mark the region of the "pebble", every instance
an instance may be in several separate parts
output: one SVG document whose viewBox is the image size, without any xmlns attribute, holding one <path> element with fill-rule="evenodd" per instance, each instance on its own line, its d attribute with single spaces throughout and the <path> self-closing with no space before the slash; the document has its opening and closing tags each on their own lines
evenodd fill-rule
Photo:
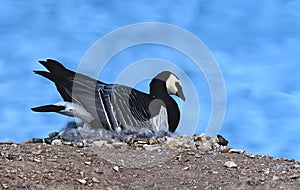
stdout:
<svg viewBox="0 0 300 190">
<path fill-rule="evenodd" d="M 289 179 L 298 179 L 300 176 L 298 174 L 294 174 L 294 175 L 289 176 Z"/>
<path fill-rule="evenodd" d="M 100 146 L 100 147 L 108 143 L 106 142 L 108 141 L 100 140 L 99 141 L 95 141 L 93 142 L 93 146 Z"/>
<path fill-rule="evenodd" d="M 66 145 L 72 145 L 72 142 L 66 141 L 64 141 L 63 144 Z"/>
<path fill-rule="evenodd" d="M 49 158 L 47 159 L 46 160 L 46 161 L 53 162 L 57 162 L 57 159 Z"/>
<path fill-rule="evenodd" d="M 5 183 L 3 183 L 2 186 L 4 189 L 8 189 L 10 187 Z"/>
<path fill-rule="evenodd" d="M 34 161 L 40 163 L 41 163 L 41 160 L 36 158 L 35 157 Z"/>
<path fill-rule="evenodd" d="M 62 145 L 62 141 L 58 139 L 54 139 L 51 143 L 51 145 L 55 145 L 58 146 Z"/>
<path fill-rule="evenodd" d="M 270 173 L 270 169 L 268 168 L 265 169 L 264 170 L 263 168 L 264 174 L 268 175 Z"/>
<path fill-rule="evenodd" d="M 235 153 L 242 154 L 246 151 L 243 149 L 232 149 L 234 148 L 228 150 L 230 151 L 227 152 L 231 153 Z"/>
<path fill-rule="evenodd" d="M 276 170 L 280 170 L 281 168 L 281 166 L 276 166 Z"/>
<path fill-rule="evenodd" d="M 84 185 L 88 182 L 84 179 L 77 179 L 77 180 L 80 184 Z"/>
<path fill-rule="evenodd" d="M 115 142 L 111 144 L 113 148 L 117 149 L 126 148 L 127 147 L 127 143 L 121 142 Z"/>
<path fill-rule="evenodd" d="M 178 149 L 178 143 L 175 141 L 166 141 L 165 145 L 164 143 L 162 147 L 165 151 L 167 149 L 171 150 L 175 150 Z"/>
<path fill-rule="evenodd" d="M 226 153 L 230 151 L 232 149 L 230 147 L 226 146 L 220 146 L 219 150 L 220 150 L 221 153 Z"/>
<path fill-rule="evenodd" d="M 229 168 L 237 168 L 238 166 L 235 162 L 231 161 L 227 161 L 224 163 L 224 167 L 225 166 Z"/>
<path fill-rule="evenodd" d="M 92 180 L 94 183 L 100 183 L 100 182 L 97 178 L 93 177 Z"/>
<path fill-rule="evenodd" d="M 119 172 L 119 167 L 118 166 L 114 166 L 113 169 L 114 171 Z"/>
<path fill-rule="evenodd" d="M 152 145 L 144 144 L 143 147 L 144 150 L 149 151 L 157 151 L 161 150 L 161 147 L 156 145 Z"/>
<path fill-rule="evenodd" d="M 186 167 L 182 168 L 183 171 L 186 171 L 190 169 L 187 165 Z"/>
<path fill-rule="evenodd" d="M 152 137 L 149 141 L 150 146 L 151 145 L 158 144 L 159 143 L 157 139 L 153 138 Z"/>
<path fill-rule="evenodd" d="M 91 162 L 89 161 L 83 162 L 87 165 L 91 165 Z"/>
<path fill-rule="evenodd" d="M 142 140 L 138 140 L 137 143 L 140 144 L 147 144 L 147 141 Z"/>
<path fill-rule="evenodd" d="M 255 158 L 255 154 L 254 156 L 253 154 L 249 152 L 250 153 L 247 153 L 244 155 L 250 158 Z"/>
<path fill-rule="evenodd" d="M 76 146 L 79 148 L 83 148 L 85 144 L 83 143 L 85 142 L 78 142 L 80 143 L 76 143 Z"/>
</svg>

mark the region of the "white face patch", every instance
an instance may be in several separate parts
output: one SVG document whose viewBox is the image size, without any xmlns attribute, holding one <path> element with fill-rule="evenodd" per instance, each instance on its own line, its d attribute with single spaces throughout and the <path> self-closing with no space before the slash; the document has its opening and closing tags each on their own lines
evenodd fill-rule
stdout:
<svg viewBox="0 0 300 190">
<path fill-rule="evenodd" d="M 181 84 L 178 78 L 172 74 L 171 74 L 167 80 L 166 81 L 166 87 L 169 94 L 176 94 L 178 91 L 178 87 L 177 89 L 176 83 L 178 83 L 181 87 Z"/>
</svg>

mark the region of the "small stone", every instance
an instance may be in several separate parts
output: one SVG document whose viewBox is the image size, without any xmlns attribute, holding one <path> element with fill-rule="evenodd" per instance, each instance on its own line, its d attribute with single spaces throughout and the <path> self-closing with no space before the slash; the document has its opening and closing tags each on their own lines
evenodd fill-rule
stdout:
<svg viewBox="0 0 300 190">
<path fill-rule="evenodd" d="M 103 174 L 102 170 L 99 168 L 95 168 L 94 171 L 99 174 Z"/>
<path fill-rule="evenodd" d="M 197 148 L 195 143 L 192 141 L 191 141 L 189 145 L 190 145 L 189 149 L 192 151 L 197 152 Z M 180 146 L 180 145 L 179 144 L 179 146 Z"/>
<path fill-rule="evenodd" d="M 204 137 L 204 135 L 203 134 L 199 134 L 197 135 L 193 135 L 193 140 L 196 141 L 202 141 Z"/>
<path fill-rule="evenodd" d="M 97 178 L 93 177 L 92 180 L 94 183 L 100 183 L 100 182 Z"/>
<path fill-rule="evenodd" d="M 78 142 L 80 143 L 76 143 L 76 146 L 79 148 L 83 148 L 84 146 L 84 142 Z"/>
<path fill-rule="evenodd" d="M 204 140 L 202 141 L 197 141 L 196 144 L 197 149 L 201 152 L 205 152 L 210 150 L 212 149 L 212 145 L 211 142 Z"/>
<path fill-rule="evenodd" d="M 63 141 L 63 144 L 66 145 L 72 145 L 72 142 L 67 141 Z"/>
<path fill-rule="evenodd" d="M 107 141 L 101 140 L 97 141 L 95 141 L 93 142 L 93 146 L 99 146 L 100 147 L 104 145 L 105 144 L 107 144 Z"/>
<path fill-rule="evenodd" d="M 263 170 L 264 172 L 264 174 L 268 175 L 270 172 L 270 170 L 271 169 L 267 168 Z"/>
<path fill-rule="evenodd" d="M 195 155 L 197 153 L 193 152 L 187 152 L 187 155 Z"/>
<path fill-rule="evenodd" d="M 300 164 L 295 164 L 294 166 L 295 168 L 299 168 L 300 166 Z"/>
<path fill-rule="evenodd" d="M 226 146 L 220 146 L 219 150 L 220 150 L 221 153 L 226 153 L 230 151 L 232 149 L 230 147 Z"/>
<path fill-rule="evenodd" d="M 77 180 L 80 184 L 84 185 L 88 182 L 84 179 L 77 179 Z"/>
<path fill-rule="evenodd" d="M 89 161 L 83 162 L 87 165 L 91 165 L 91 162 Z"/>
<path fill-rule="evenodd" d="M 229 168 L 237 168 L 238 166 L 235 162 L 231 161 L 227 161 L 224 163 L 224 167 L 225 166 Z"/>
<path fill-rule="evenodd" d="M 9 186 L 7 185 L 9 184 L 3 183 L 2 186 L 4 189 L 8 189 Z"/>
<path fill-rule="evenodd" d="M 182 161 L 182 155 L 178 155 L 177 157 L 176 155 L 176 160 L 181 161 Z"/>
<path fill-rule="evenodd" d="M 163 145 L 163 149 L 175 150 L 178 149 L 178 144 L 174 141 L 170 141 L 172 142 L 169 142 Z"/>
<path fill-rule="evenodd" d="M 174 141 L 174 138 L 172 137 L 166 136 L 164 137 L 163 137 L 165 142 L 169 142 Z"/>
<path fill-rule="evenodd" d="M 242 154 L 246 151 L 243 149 L 232 149 L 234 148 L 231 149 L 227 152 L 231 153 L 235 153 Z"/>
<path fill-rule="evenodd" d="M 35 158 L 34 161 L 40 163 L 42 161 L 39 159 Z"/>
<path fill-rule="evenodd" d="M 186 167 L 182 168 L 183 171 L 186 171 L 190 169 L 187 165 Z"/>
<path fill-rule="evenodd" d="M 280 178 L 274 175 L 272 178 L 272 180 L 278 180 Z"/>
<path fill-rule="evenodd" d="M 151 145 L 158 144 L 158 140 L 154 138 L 151 138 L 149 141 L 150 146 Z"/>
<path fill-rule="evenodd" d="M 148 144 L 148 142 L 143 140 L 139 140 L 138 139 L 137 144 Z"/>
<path fill-rule="evenodd" d="M 118 166 L 114 166 L 113 169 L 114 171 L 119 172 L 119 167 Z"/>
<path fill-rule="evenodd" d="M 156 145 L 152 145 L 144 144 L 143 147 L 144 150 L 149 151 L 158 151 L 162 148 L 161 147 Z"/>
<path fill-rule="evenodd" d="M 298 179 L 300 176 L 296 174 L 289 176 L 289 179 Z"/>
<path fill-rule="evenodd" d="M 132 143 L 133 139 L 129 137 L 130 138 L 127 138 L 123 141 L 128 144 Z"/>
<path fill-rule="evenodd" d="M 57 160 L 58 159 L 49 158 L 45 160 L 51 162 L 56 162 Z"/>
<path fill-rule="evenodd" d="M 55 145 L 58 146 L 62 145 L 62 141 L 58 139 L 54 139 L 51 143 L 51 145 Z"/>
<path fill-rule="evenodd" d="M 244 155 L 250 158 L 255 158 L 255 154 L 254 156 L 251 152 L 247 153 Z"/>
<path fill-rule="evenodd" d="M 121 142 L 115 142 L 111 144 L 113 148 L 114 147 L 116 149 L 120 149 L 126 147 L 127 147 L 127 143 Z"/>
</svg>

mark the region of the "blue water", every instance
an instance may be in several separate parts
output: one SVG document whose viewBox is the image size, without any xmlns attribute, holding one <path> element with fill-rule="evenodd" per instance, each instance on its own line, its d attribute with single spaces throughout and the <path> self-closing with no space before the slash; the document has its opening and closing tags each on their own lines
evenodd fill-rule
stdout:
<svg viewBox="0 0 300 190">
<path fill-rule="evenodd" d="M 227 106 L 225 119 L 220 134 L 229 140 L 231 147 L 242 148 L 256 154 L 267 154 L 272 156 L 294 158 L 300 161 L 300 141 L 298 137 L 300 133 L 300 84 L 299 66 L 300 54 L 300 1 L 228 1 L 224 2 L 194 1 L 136 1 L 79 1 L 17 1 L 1 0 L 0 5 L 0 87 L 1 91 L 0 124 L 0 141 L 9 140 L 19 142 L 34 137 L 44 137 L 50 132 L 59 130 L 70 118 L 55 114 L 41 114 L 31 112 L 30 107 L 57 102 L 61 100 L 53 85 L 49 81 L 33 74 L 33 70 L 44 68 L 36 62 L 41 59 L 52 58 L 57 59 L 70 69 L 76 70 L 83 56 L 93 43 L 106 34 L 121 27 L 131 24 L 143 22 L 163 22 L 178 26 L 192 33 L 204 42 L 214 56 L 220 67 L 224 77 L 227 95 Z M 206 100 L 209 95 L 209 90 L 203 77 L 193 72 L 190 60 L 174 51 L 163 47 L 149 47 L 135 47 L 121 53 L 113 59 L 110 67 L 106 69 L 100 79 L 106 82 L 113 82 L 120 70 L 131 63 L 149 57 L 165 59 L 178 63 L 181 69 L 197 80 L 197 87 L 202 91 L 200 99 L 201 109 L 200 123 L 197 133 L 204 132 L 210 110 Z M 141 90 L 148 91 L 147 82 L 137 85 Z M 114 62 L 121 62 L 122 66 L 115 66 Z"/>
</svg>

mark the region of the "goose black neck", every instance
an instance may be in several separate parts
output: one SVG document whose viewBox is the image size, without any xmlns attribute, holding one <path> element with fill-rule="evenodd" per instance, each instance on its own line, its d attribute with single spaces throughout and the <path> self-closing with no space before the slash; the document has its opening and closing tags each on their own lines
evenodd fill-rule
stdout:
<svg viewBox="0 0 300 190">
<path fill-rule="evenodd" d="M 176 102 L 169 94 L 166 87 L 166 83 L 164 81 L 157 79 L 153 79 L 150 84 L 150 94 L 153 98 L 162 100 L 166 106 L 168 118 L 169 131 L 171 132 L 175 132 L 179 122 L 180 114 L 178 106 Z"/>
<path fill-rule="evenodd" d="M 170 97 L 167 91 L 166 84 L 164 81 L 157 79 L 153 79 L 150 84 L 150 95 L 154 96 L 156 98 L 164 99 L 168 97 Z"/>
</svg>

